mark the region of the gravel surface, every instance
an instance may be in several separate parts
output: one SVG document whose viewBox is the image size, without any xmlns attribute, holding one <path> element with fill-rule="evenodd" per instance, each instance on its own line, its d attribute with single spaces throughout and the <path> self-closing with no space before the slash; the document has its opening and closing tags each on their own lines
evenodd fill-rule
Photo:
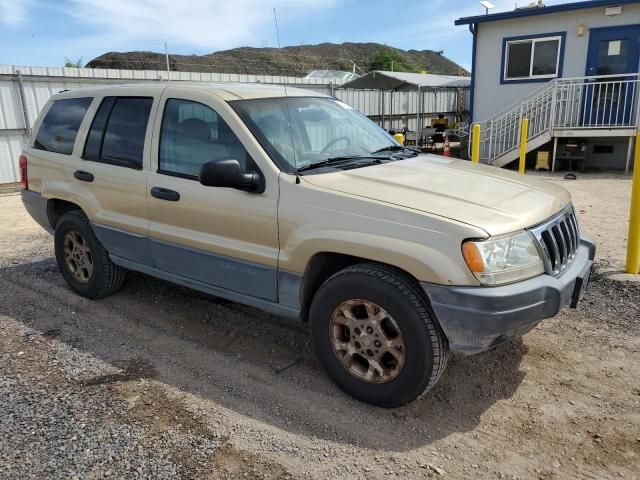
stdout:
<svg viewBox="0 0 640 480">
<path fill-rule="evenodd" d="M 595 275 L 587 296 L 577 310 L 565 310 L 557 317 L 544 322 L 521 340 L 473 357 L 452 359 L 439 384 L 421 400 L 399 409 L 383 410 L 357 402 L 334 387 L 312 355 L 304 325 L 134 273 L 129 275 L 121 292 L 104 300 L 90 301 L 72 294 L 63 282 L 53 258 L 52 239 L 28 218 L 15 194 L 0 197 L 0 479 L 53 478 L 161 478 L 262 479 L 512 478 L 640 478 L 640 284 L 613 282 L 606 274 L 618 260 L 606 256 L 599 259 L 602 275 Z M 584 230 L 591 228 L 588 208 L 580 204 L 576 196 Z"/>
</svg>

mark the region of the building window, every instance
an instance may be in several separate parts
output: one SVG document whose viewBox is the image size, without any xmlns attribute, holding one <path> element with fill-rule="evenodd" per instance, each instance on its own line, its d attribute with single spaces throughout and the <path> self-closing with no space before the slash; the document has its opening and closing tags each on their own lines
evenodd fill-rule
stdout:
<svg viewBox="0 0 640 480">
<path fill-rule="evenodd" d="M 503 68 L 502 79 L 503 83 L 517 82 L 542 81 L 561 76 L 564 34 L 551 35 L 525 38 L 521 37 L 504 40 L 503 55 Z"/>
<path fill-rule="evenodd" d="M 596 154 L 612 154 L 614 153 L 614 149 L 613 145 L 594 145 L 593 149 L 593 153 Z"/>
</svg>

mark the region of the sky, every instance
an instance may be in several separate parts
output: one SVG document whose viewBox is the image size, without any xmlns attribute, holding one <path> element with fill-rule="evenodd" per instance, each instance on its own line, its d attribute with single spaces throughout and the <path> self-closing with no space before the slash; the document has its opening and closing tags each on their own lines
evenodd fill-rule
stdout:
<svg viewBox="0 0 640 480">
<path fill-rule="evenodd" d="M 162 53 L 166 41 L 170 54 L 204 54 L 240 46 L 275 47 L 277 43 L 273 12 L 276 8 L 281 45 L 354 42 L 375 42 L 405 49 L 444 51 L 445 55 L 470 71 L 472 38 L 466 26 L 454 27 L 454 19 L 485 13 L 478 0 L 406 0 L 399 2 L 371 0 L 56 0 L 0 0 L 0 64 L 43 66 L 63 66 L 66 58 L 87 61 L 109 51 L 151 50 Z M 496 7 L 492 13 L 514 9 L 514 0 L 491 0 Z M 551 1 L 546 4 L 567 3 L 571 0 Z M 530 2 L 520 0 L 521 5 Z"/>
</svg>

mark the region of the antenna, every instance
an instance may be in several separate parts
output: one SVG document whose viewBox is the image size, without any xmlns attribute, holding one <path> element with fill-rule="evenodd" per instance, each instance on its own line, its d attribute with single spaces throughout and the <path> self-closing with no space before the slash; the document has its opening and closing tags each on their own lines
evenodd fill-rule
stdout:
<svg viewBox="0 0 640 480">
<path fill-rule="evenodd" d="M 277 19 L 277 17 L 276 8 L 273 8 L 273 11 L 275 27 L 277 40 L 278 51 L 281 55 L 281 49 L 278 24 Z M 287 96 L 286 81 L 282 68 L 280 68 L 281 76 L 283 82 L 285 94 L 285 96 Z"/>
<path fill-rule="evenodd" d="M 287 111 L 288 123 L 289 130 L 293 155 L 294 165 L 294 172 L 296 179 L 296 184 L 300 184 L 300 177 L 298 172 L 297 157 L 297 153 L 295 149 L 293 135 L 290 112 L 288 103 L 287 101 L 286 107 Z M 277 18 L 276 8 L 274 6 L 273 11 L 276 33 L 278 49 L 278 52 L 281 53 L 281 48 Z M 283 81 L 283 85 L 284 89 L 285 97 L 288 97 L 287 88 L 287 82 L 281 67 L 281 77 Z M 282 55 L 281 58 L 282 61 Z"/>
<path fill-rule="evenodd" d="M 485 9 L 485 14 L 488 14 L 490 9 L 491 9 L 495 8 L 495 4 L 494 6 L 490 1 L 484 0 L 482 1 L 480 1 L 480 3 Z"/>
</svg>

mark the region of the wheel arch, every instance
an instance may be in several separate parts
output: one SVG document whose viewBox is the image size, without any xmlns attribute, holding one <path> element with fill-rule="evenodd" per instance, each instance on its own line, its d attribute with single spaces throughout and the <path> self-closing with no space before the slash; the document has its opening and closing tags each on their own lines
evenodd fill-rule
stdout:
<svg viewBox="0 0 640 480">
<path fill-rule="evenodd" d="M 345 268 L 361 263 L 373 263 L 391 268 L 401 273 L 417 285 L 419 285 L 418 279 L 409 272 L 401 268 L 373 259 L 354 255 L 328 251 L 315 253 L 309 260 L 301 281 L 300 291 L 301 318 L 304 322 L 308 321 L 309 310 L 314 296 L 323 283 L 332 276 Z"/>
<path fill-rule="evenodd" d="M 47 200 L 47 218 L 52 228 L 55 229 L 57 224 L 62 216 L 69 211 L 78 210 L 84 213 L 83 208 L 79 205 L 75 203 L 65 200 L 57 198 L 51 198 Z"/>
</svg>

